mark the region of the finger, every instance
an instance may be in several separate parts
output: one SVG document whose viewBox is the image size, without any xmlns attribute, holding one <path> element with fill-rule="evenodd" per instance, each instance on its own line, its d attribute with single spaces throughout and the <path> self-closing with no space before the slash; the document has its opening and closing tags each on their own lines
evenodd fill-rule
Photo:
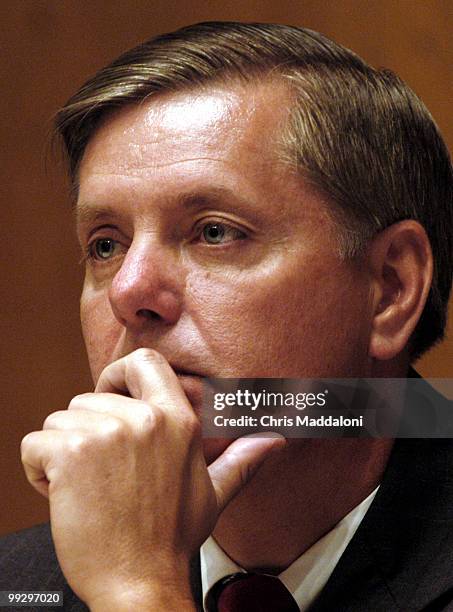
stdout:
<svg viewBox="0 0 453 612">
<path fill-rule="evenodd" d="M 155 350 L 141 348 L 104 368 L 95 389 L 95 393 L 116 393 L 129 394 L 134 398 L 145 401 L 151 405 L 162 407 L 169 414 L 173 413 L 176 417 L 181 416 L 181 411 L 193 411 L 175 373 L 164 357 Z"/>
<path fill-rule="evenodd" d="M 60 432 L 50 431 L 37 431 L 27 434 L 23 439 L 21 443 L 21 458 L 26 476 L 31 485 L 41 494 L 48 497 L 48 486 L 51 479 L 50 468 L 50 463 L 56 449 L 63 443 Z"/>
<path fill-rule="evenodd" d="M 43 430 L 77 430 L 91 433 L 95 433 L 105 439 L 109 436 L 132 431 L 144 434 L 151 431 L 157 420 L 152 407 L 143 401 L 108 393 L 89 393 L 74 397 L 67 410 L 54 412 L 45 419 L 43 426 Z"/>
<path fill-rule="evenodd" d="M 218 459 L 211 464 L 208 469 L 217 497 L 219 512 L 223 510 L 228 503 L 251 478 L 269 455 L 274 451 L 284 448 L 286 444 L 285 438 L 279 434 L 272 434 L 266 433 L 266 435 L 256 434 L 238 439 L 231 444 Z"/>
<path fill-rule="evenodd" d="M 43 424 L 43 430 L 79 430 L 93 432 L 95 431 L 108 433 L 110 431 L 115 431 L 120 423 L 119 419 L 110 408 L 110 405 L 106 406 L 96 406 L 96 402 L 93 401 L 91 405 L 84 409 L 80 407 L 70 410 L 58 411 L 51 414 L 46 418 Z M 127 410 L 130 414 L 130 409 Z"/>
<path fill-rule="evenodd" d="M 134 421 L 139 424 L 150 415 L 151 411 L 150 405 L 145 402 L 113 393 L 88 393 L 73 397 L 68 407 L 68 411 L 72 413 L 76 413 L 85 411 L 112 416 L 130 422 Z"/>
</svg>

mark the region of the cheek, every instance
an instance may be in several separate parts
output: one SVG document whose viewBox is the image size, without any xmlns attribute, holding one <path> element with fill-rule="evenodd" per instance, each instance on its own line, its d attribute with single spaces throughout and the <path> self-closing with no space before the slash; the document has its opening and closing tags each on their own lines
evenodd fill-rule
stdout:
<svg viewBox="0 0 453 612">
<path fill-rule="evenodd" d="M 355 372 L 361 372 L 367 360 L 368 336 L 368 296 L 366 283 L 362 278 L 341 265 L 324 267 L 313 265 L 314 274 L 306 275 L 301 274 L 300 282 L 288 283 L 288 291 L 282 290 L 274 311 L 280 314 L 280 320 L 276 319 L 273 331 L 274 339 L 280 338 L 279 344 L 282 357 L 280 362 L 283 366 L 284 376 L 331 377 L 356 376 Z"/>
<path fill-rule="evenodd" d="M 108 298 L 104 293 L 91 291 L 84 288 L 80 302 L 80 314 L 82 330 L 88 357 L 91 373 L 95 384 L 105 366 L 111 362 L 120 338 L 123 329 L 114 316 L 109 303 Z"/>
<path fill-rule="evenodd" d="M 288 377 L 332 375 L 344 372 L 357 353 L 363 358 L 364 342 L 364 323 L 366 319 L 366 298 L 363 281 L 337 261 L 313 257 L 298 257 L 293 260 L 287 254 L 282 266 L 277 262 L 261 271 L 245 271 L 220 280 L 214 276 L 207 282 L 197 284 L 198 329 L 213 354 L 221 364 L 225 376 L 257 377 L 262 376 Z"/>
</svg>

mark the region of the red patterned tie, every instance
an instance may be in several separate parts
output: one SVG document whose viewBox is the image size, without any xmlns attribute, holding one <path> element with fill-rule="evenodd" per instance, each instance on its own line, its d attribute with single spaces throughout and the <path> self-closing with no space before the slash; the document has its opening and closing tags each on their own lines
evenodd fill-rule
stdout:
<svg viewBox="0 0 453 612">
<path fill-rule="evenodd" d="M 299 612 L 299 608 L 289 591 L 278 578 L 273 576 L 244 573 L 237 573 L 226 577 L 215 584 L 209 592 L 207 600 L 207 612 Z"/>
</svg>

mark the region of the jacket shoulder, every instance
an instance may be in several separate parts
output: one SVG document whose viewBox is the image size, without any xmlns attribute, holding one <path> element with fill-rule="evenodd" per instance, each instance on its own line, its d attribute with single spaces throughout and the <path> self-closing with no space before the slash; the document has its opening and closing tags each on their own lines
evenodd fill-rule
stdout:
<svg viewBox="0 0 453 612">
<path fill-rule="evenodd" d="M 70 610 L 74 612 L 88 611 L 87 607 L 78 599 L 69 586 L 60 568 L 53 543 L 49 524 L 43 524 L 15 533 L 0 537 L 0 590 L 57 591 L 63 591 L 63 610 Z"/>
</svg>

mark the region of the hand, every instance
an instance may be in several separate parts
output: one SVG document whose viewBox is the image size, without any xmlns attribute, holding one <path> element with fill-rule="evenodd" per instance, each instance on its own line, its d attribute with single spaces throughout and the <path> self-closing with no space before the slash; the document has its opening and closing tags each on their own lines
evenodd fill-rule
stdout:
<svg viewBox="0 0 453 612">
<path fill-rule="evenodd" d="M 68 410 L 55 412 L 47 418 L 42 431 L 29 433 L 22 442 L 22 459 L 28 480 L 41 493 L 49 498 L 52 533 L 62 570 L 74 591 L 93 610 L 173 610 L 182 605 L 184 610 L 191 610 L 192 602 L 189 581 L 189 561 L 213 529 L 219 515 L 229 501 L 241 488 L 273 449 L 285 445 L 283 438 L 244 438 L 236 441 L 207 469 L 202 450 L 200 423 L 187 399 L 175 374 L 165 359 L 157 351 L 140 349 L 106 367 L 93 393 L 76 396 L 71 402 Z"/>
</svg>

